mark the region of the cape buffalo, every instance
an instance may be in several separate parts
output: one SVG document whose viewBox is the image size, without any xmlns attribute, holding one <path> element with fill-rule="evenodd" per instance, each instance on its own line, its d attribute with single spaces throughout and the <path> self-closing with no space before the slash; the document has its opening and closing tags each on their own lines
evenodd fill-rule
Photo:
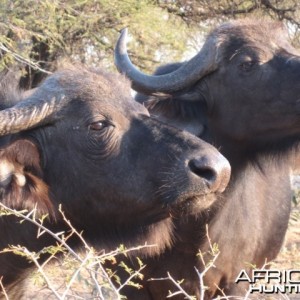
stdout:
<svg viewBox="0 0 300 300">
<path fill-rule="evenodd" d="M 154 243 L 155 247 L 143 248 L 137 255 L 152 257 L 158 255 L 171 247 L 176 235 L 176 229 L 173 225 L 172 213 L 179 207 L 196 205 L 201 210 L 211 205 L 216 199 L 214 195 L 223 191 L 229 181 L 230 171 L 229 163 L 215 148 L 191 135 L 164 124 L 150 117 L 146 108 L 131 98 L 129 81 L 122 76 L 75 66 L 58 71 L 49 77 L 37 88 L 31 92 L 23 93 L 10 90 L 8 81 L 2 78 L 0 92 L 1 107 L 0 116 L 0 192 L 1 202 L 7 206 L 20 210 L 36 208 L 36 217 L 49 214 L 45 225 L 56 232 L 69 229 L 57 210 L 60 204 L 67 217 L 79 232 L 83 231 L 83 237 L 88 241 L 107 251 L 113 250 L 122 243 L 127 247 Z M 1 219 L 0 250 L 12 244 L 26 246 L 31 251 L 38 251 L 56 241 L 46 234 L 36 238 L 37 228 L 28 222 L 20 223 L 16 217 L 2 215 Z M 0 277 L 6 287 L 14 283 L 31 264 L 21 256 L 6 253 L 0 255 Z"/>
<path fill-rule="evenodd" d="M 182 239 L 190 243 L 185 249 L 183 244 L 174 245 L 167 259 L 171 262 L 169 266 L 176 280 L 187 279 L 182 283 L 188 293 L 200 297 L 199 282 L 196 276 L 191 275 L 193 262 L 198 269 L 203 269 L 200 259 L 196 260 L 191 248 L 207 252 L 210 244 L 203 238 L 206 223 L 208 223 L 210 241 L 219 245 L 220 253 L 215 263 L 216 267 L 209 270 L 204 279 L 204 284 L 210 288 L 205 294 L 207 300 L 219 294 L 234 295 L 244 295 L 248 286 L 234 283 L 241 270 L 250 271 L 251 266 L 261 267 L 266 262 L 275 258 L 279 251 L 287 228 L 290 211 L 291 191 L 289 176 L 289 167 L 293 149 L 298 142 L 300 135 L 300 56 L 290 43 L 287 32 L 281 23 L 265 20 L 258 21 L 246 19 L 230 22 L 219 26 L 209 34 L 201 50 L 189 61 L 160 67 L 155 75 L 146 75 L 137 70 L 131 63 L 128 57 L 126 47 L 126 29 L 121 35 L 116 47 L 115 58 L 117 68 L 128 76 L 134 89 L 141 93 L 137 97 L 140 102 L 145 101 L 152 115 L 176 126 L 187 129 L 217 146 L 230 163 L 232 168 L 232 176 L 228 187 L 220 199 L 222 203 L 196 221 L 191 219 L 184 232 L 197 229 L 198 240 L 190 233 Z M 166 263 L 160 268 L 159 263 L 150 261 L 147 265 L 159 266 L 149 270 L 149 277 L 166 277 Z M 164 290 L 166 296 L 170 286 L 161 281 L 151 281 L 148 286 L 154 296 L 157 289 Z M 178 256 L 176 252 L 186 254 L 186 263 L 177 269 L 172 267 L 172 255 L 174 264 L 178 264 Z M 177 227 L 182 226 L 179 219 Z"/>
</svg>

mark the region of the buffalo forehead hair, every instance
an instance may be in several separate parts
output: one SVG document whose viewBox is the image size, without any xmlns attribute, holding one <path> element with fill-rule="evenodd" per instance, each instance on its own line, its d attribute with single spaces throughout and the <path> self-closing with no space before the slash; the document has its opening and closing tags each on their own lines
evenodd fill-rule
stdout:
<svg viewBox="0 0 300 300">
<path fill-rule="evenodd" d="M 246 18 L 246 19 L 237 20 L 222 24 L 211 32 L 208 37 L 213 40 L 217 48 L 217 54 L 220 61 L 226 56 L 226 52 L 233 50 L 234 47 L 238 47 L 240 42 L 246 42 L 259 47 L 263 48 L 267 47 L 268 48 L 274 45 L 273 41 L 279 41 L 283 43 L 288 39 L 288 33 L 285 27 L 281 22 L 277 22 L 263 19 L 259 20 L 250 19 Z"/>
<path fill-rule="evenodd" d="M 125 76 L 117 73 L 109 73 L 96 68 L 88 68 L 78 63 L 74 64 L 66 63 L 64 62 L 54 74 L 47 77 L 38 87 L 54 95 L 61 91 L 62 93 L 66 92 L 73 98 L 89 97 L 91 99 L 97 99 L 97 97 L 105 95 L 108 98 L 113 95 L 117 96 L 120 92 L 120 97 L 124 97 L 124 91 L 128 92 L 128 97 L 130 97 L 130 82 Z M 12 106 L 21 101 L 33 92 L 35 90 L 27 91 L 20 90 L 18 84 L 21 77 L 21 73 L 15 70 L 6 70 L 0 73 L 0 109 L 2 110 Z"/>
<path fill-rule="evenodd" d="M 284 34 L 285 37 L 287 37 L 287 33 L 284 26 L 281 22 L 277 22 L 263 19 L 259 20 L 250 19 L 246 18 L 225 23 L 213 30 L 211 33 L 217 35 L 217 36 L 226 38 L 226 36 L 230 36 L 234 35 L 241 36 L 249 38 L 249 39 L 253 38 L 257 38 L 259 36 L 263 38 L 266 37 L 269 39 L 270 37 L 269 33 L 276 31 L 279 33 Z"/>
<path fill-rule="evenodd" d="M 64 66 L 57 71 L 53 76 L 54 81 L 57 81 L 54 83 L 55 87 L 57 83 L 72 97 L 86 97 L 88 96 L 92 99 L 96 99 L 100 96 L 104 96 L 109 98 L 117 95 L 120 93 L 119 97 L 124 97 L 124 93 L 125 91 L 129 94 L 126 96 L 130 96 L 130 82 L 124 75 L 118 74 L 109 73 L 99 69 L 93 68 L 88 68 L 83 66 L 79 64 L 71 65 Z M 46 86 L 51 89 L 50 85 Z"/>
</svg>

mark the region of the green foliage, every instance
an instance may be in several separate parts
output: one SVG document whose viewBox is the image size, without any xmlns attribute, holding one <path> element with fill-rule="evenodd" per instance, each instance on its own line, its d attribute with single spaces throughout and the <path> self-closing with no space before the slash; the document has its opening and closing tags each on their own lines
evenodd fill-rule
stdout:
<svg viewBox="0 0 300 300">
<path fill-rule="evenodd" d="M 28 73 L 27 78 L 23 79 L 22 87 L 29 88 L 38 84 L 48 71 L 56 70 L 58 58 L 78 61 L 94 66 L 100 65 L 113 69 L 113 49 L 121 29 L 125 27 L 129 28 L 131 39 L 129 45 L 129 53 L 134 63 L 144 71 L 151 72 L 162 62 L 169 62 L 182 60 L 189 52 L 192 56 L 189 46 L 194 46 L 196 51 L 200 48 L 201 38 L 213 25 L 234 18 L 238 18 L 253 15 L 257 17 L 268 16 L 274 19 L 284 20 L 288 24 L 297 45 L 300 22 L 299 5 L 296 0 L 279 1 L 275 0 L 243 0 L 239 1 L 229 0 L 178 0 L 174 1 L 162 0 L 157 1 L 151 0 L 43 0 L 0 0 L 0 70 L 17 62 L 22 63 L 23 69 Z"/>
<path fill-rule="evenodd" d="M 119 1 L 115 0 L 72 0 L 60 1 L 44 0 L 16 1 L 2 0 L 0 8 L 0 48 L 2 52 L 0 63 L 1 68 L 11 64 L 16 61 L 20 61 L 26 64 L 37 65 L 46 70 L 52 70 L 56 68 L 55 61 L 59 58 L 68 58 L 92 65 L 103 64 L 108 67 L 112 67 L 114 45 L 121 29 L 128 26 L 131 34 L 136 38 L 130 46 L 134 59 L 141 62 L 142 67 L 147 68 L 147 62 L 152 61 L 158 50 L 164 55 L 177 60 L 185 47 L 186 39 L 183 32 L 177 29 L 185 25 L 181 20 L 174 17 L 158 6 L 155 1 L 147 0 L 140 1 L 136 0 Z"/>
</svg>

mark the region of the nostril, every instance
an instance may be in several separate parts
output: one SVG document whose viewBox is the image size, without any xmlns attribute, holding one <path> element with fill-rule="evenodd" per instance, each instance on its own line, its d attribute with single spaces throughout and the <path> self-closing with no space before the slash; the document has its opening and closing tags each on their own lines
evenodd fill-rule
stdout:
<svg viewBox="0 0 300 300">
<path fill-rule="evenodd" d="M 200 177 L 204 179 L 211 185 L 216 181 L 217 177 L 217 172 L 212 167 L 208 165 L 207 161 L 204 159 L 193 159 L 189 161 L 188 165 L 191 171 L 199 177 Z"/>
<path fill-rule="evenodd" d="M 197 157 L 195 157 L 188 161 L 188 165 L 190 172 L 192 172 L 194 176 L 193 177 L 197 176 L 198 180 L 201 180 L 202 184 L 205 183 L 207 187 L 212 192 L 216 192 L 223 193 L 228 184 L 230 179 L 231 169 L 230 165 L 227 159 L 218 153 L 213 155 L 208 155 Z"/>
</svg>

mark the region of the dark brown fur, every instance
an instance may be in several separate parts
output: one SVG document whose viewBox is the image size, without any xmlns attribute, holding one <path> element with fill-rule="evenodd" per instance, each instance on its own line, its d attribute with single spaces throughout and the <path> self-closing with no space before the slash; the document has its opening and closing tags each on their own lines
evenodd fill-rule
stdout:
<svg viewBox="0 0 300 300">
<path fill-rule="evenodd" d="M 180 131 L 151 118 L 144 106 L 137 103 L 131 98 L 128 81 L 122 76 L 115 75 L 101 71 L 90 70 L 77 66 L 58 71 L 51 76 L 37 89 L 18 96 L 19 100 L 8 101 L 10 93 L 3 77 L 1 93 L 3 108 L 10 107 L 19 102 L 26 103 L 55 98 L 68 100 L 67 104 L 59 105 L 59 111 L 28 130 L 5 136 L 0 138 L 0 201 L 8 207 L 20 210 L 29 210 L 36 209 L 36 218 L 46 214 L 48 218 L 43 223 L 54 232 L 65 231 L 69 229 L 58 211 L 59 205 L 78 232 L 82 232 L 85 239 L 100 250 L 111 251 L 122 243 L 127 247 L 155 243 L 155 247 L 145 248 L 137 253 L 140 257 L 155 257 L 172 247 L 176 234 L 172 213 L 178 208 L 194 202 L 204 209 L 214 203 L 215 197 L 206 197 L 206 194 L 222 192 L 229 180 L 230 168 L 226 159 L 213 147 L 191 135 Z M 10 245 L 22 245 L 32 251 L 39 251 L 45 247 L 55 244 L 55 239 L 47 234 L 37 237 L 37 228 L 29 222 L 22 222 L 13 215 L 1 215 L 0 249 L 6 248 Z M 0 254 L 0 276 L 5 287 L 16 286 L 20 280 L 26 277 L 26 270 L 32 265 L 23 257 L 10 253 Z M 75 239 L 70 242 L 70 246 L 76 248 L 80 243 Z M 17 118 L 25 117 L 16 111 Z M 214 175 L 206 177 L 207 170 Z M 18 95 L 15 91 L 12 83 L 12 93 Z M 7 129 L 13 120 L 9 118 Z M 191 168 L 191 163 L 197 164 Z M 42 255 L 41 261 L 46 257 Z"/>
<path fill-rule="evenodd" d="M 160 281 L 146 282 L 149 277 L 165 277 L 169 270 L 176 280 L 185 279 L 183 286 L 187 292 L 200 298 L 199 281 L 193 268 L 195 265 L 200 271 L 204 269 L 200 259 L 195 259 L 198 249 L 205 253 L 209 252 L 209 244 L 205 236 L 207 223 L 211 242 L 219 245 L 220 253 L 215 263 L 216 267 L 209 270 L 204 279 L 204 284 L 210 288 L 205 294 L 207 300 L 223 293 L 229 296 L 244 296 L 248 286 L 234 283 L 241 269 L 250 270 L 252 264 L 258 268 L 276 257 L 282 244 L 288 224 L 292 194 L 289 180 L 291 160 L 294 147 L 298 144 L 300 133 L 300 110 L 299 101 L 300 55 L 289 42 L 287 32 L 280 23 L 268 21 L 240 20 L 222 25 L 214 30 L 206 40 L 213 43 L 217 63 L 215 70 L 192 84 L 182 87 L 176 91 L 162 95 L 157 93 L 157 89 L 153 89 L 153 94 L 149 96 L 138 94 L 136 99 L 141 103 L 145 102 L 153 115 L 167 123 L 188 130 L 216 146 L 230 162 L 232 169 L 232 175 L 229 186 L 220 198 L 220 202 L 206 214 L 200 214 L 198 219 L 182 222 L 179 218 L 175 225 L 182 230 L 182 243 L 178 242 L 167 255 L 161 257 L 164 262 L 169 261 L 169 265 L 160 265 L 160 261 L 149 259 L 148 264 L 150 268 L 145 280 L 149 296 L 142 299 L 157 299 L 158 293 L 167 295 L 169 289 L 176 290 L 171 284 Z M 185 63 L 176 63 L 160 67 L 155 74 L 171 73 Z M 151 92 L 149 81 L 146 89 Z M 204 257 L 208 261 L 212 258 L 208 255 Z M 185 259 L 185 264 L 181 265 L 181 259 Z"/>
</svg>

